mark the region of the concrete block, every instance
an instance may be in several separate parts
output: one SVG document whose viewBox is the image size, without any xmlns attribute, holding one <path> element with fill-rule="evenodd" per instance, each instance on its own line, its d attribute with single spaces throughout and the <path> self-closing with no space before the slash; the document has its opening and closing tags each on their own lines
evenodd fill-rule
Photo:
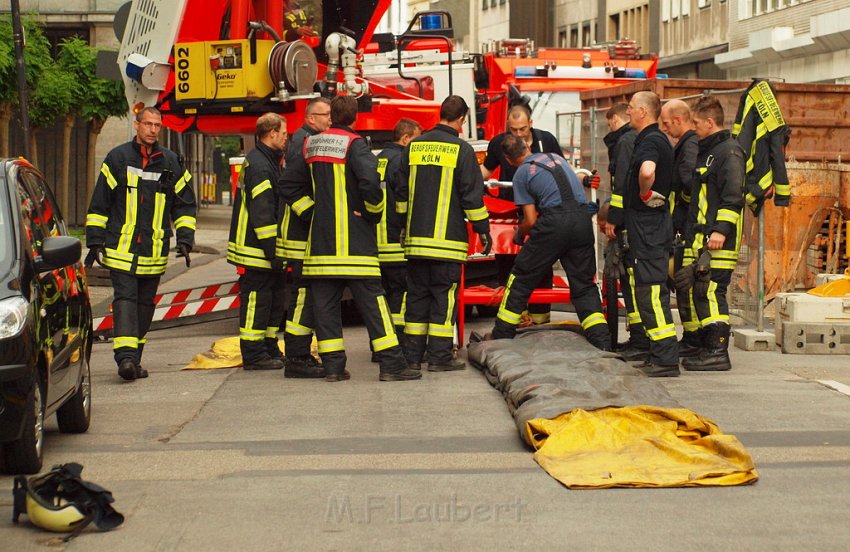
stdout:
<svg viewBox="0 0 850 552">
<path fill-rule="evenodd" d="M 832 297 L 822 297 L 804 293 L 778 293 L 775 300 L 777 314 L 775 318 L 776 338 L 776 344 L 782 346 L 784 337 L 785 325 L 790 322 L 819 323 L 850 323 L 850 298 Z"/>
<path fill-rule="evenodd" d="M 734 329 L 734 344 L 737 348 L 748 351 L 770 351 L 774 349 L 774 342 L 776 338 L 772 332 L 758 331 L 754 329 Z"/>
<path fill-rule="evenodd" d="M 784 326 L 781 347 L 783 353 L 796 354 L 850 354 L 850 323 L 844 324 L 785 322 Z"/>
<path fill-rule="evenodd" d="M 845 322 L 850 323 L 850 299 L 838 297 L 822 297 L 804 293 L 789 296 L 785 298 L 780 312 L 783 316 L 787 316 L 787 322 L 833 322 L 840 323 Z"/>
</svg>

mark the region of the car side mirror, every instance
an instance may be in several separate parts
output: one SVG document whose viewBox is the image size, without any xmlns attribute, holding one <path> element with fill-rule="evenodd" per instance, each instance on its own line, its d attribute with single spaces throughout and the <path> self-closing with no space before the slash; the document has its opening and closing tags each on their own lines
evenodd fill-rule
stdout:
<svg viewBox="0 0 850 552">
<path fill-rule="evenodd" d="M 35 270 L 40 273 L 71 265 L 79 261 L 81 257 L 82 245 L 79 239 L 68 236 L 52 236 L 44 239 L 42 243 L 41 254 L 40 258 L 35 261 Z"/>
</svg>

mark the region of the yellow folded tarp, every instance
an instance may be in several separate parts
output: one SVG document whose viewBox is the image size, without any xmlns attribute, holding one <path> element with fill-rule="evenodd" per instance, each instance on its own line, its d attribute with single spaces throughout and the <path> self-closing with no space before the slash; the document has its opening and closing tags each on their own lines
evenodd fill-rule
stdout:
<svg viewBox="0 0 850 552">
<path fill-rule="evenodd" d="M 219 339 L 213 343 L 209 351 L 197 354 L 182 370 L 218 369 L 240 367 L 243 363 L 240 349 L 239 336 Z M 311 346 L 311 353 L 316 356 L 317 346 L 316 340 L 314 336 Z M 285 352 L 283 340 L 278 340 L 278 346 L 283 354 Z"/>
<path fill-rule="evenodd" d="M 526 422 L 526 438 L 536 449 L 534 460 L 553 477 L 571 489 L 583 489 L 617 487 L 663 487 L 728 486 L 754 483 L 758 478 L 752 459 L 735 436 L 723 434 L 713 422 L 687 409 L 636 406 L 632 407 L 605 408 L 589 411 L 576 409 L 550 420 L 539 418 Z"/>
</svg>

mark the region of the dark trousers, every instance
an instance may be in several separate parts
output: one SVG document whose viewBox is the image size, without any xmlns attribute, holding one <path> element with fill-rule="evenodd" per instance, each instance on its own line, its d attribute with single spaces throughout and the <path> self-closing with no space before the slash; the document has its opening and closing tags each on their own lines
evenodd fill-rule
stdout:
<svg viewBox="0 0 850 552">
<path fill-rule="evenodd" d="M 543 324 L 551 321 L 551 305 L 546 303 L 537 303 L 527 305 L 527 311 L 533 322 L 537 324 Z M 517 255 L 506 255 L 496 254 L 495 257 L 498 269 L 498 276 L 500 285 L 505 286 L 509 277 Z M 552 287 L 553 279 L 553 271 L 551 266 L 548 274 L 543 276 L 536 287 L 548 289 Z"/>
<path fill-rule="evenodd" d="M 407 286 L 407 272 L 406 263 L 385 263 L 380 266 L 381 272 L 381 281 L 385 294 L 387 303 L 390 310 L 397 335 L 403 334 L 404 328 L 404 317 Z"/>
<path fill-rule="evenodd" d="M 457 299 L 461 274 L 461 263 L 421 259 L 409 259 L 407 265 L 407 296 L 405 316 L 405 353 L 409 363 L 421 363 L 426 351 L 430 363 L 447 363 L 453 359 L 454 330 L 457 314 Z"/>
<path fill-rule="evenodd" d="M 309 282 L 302 277 L 303 261 L 289 261 L 291 283 L 287 295 L 286 319 L 284 339 L 285 343 L 285 352 L 288 357 L 304 357 L 309 355 L 313 332 L 315 324 L 313 300 Z"/>
<path fill-rule="evenodd" d="M 693 289 L 686 290 L 677 290 L 677 306 L 682 324 L 685 332 L 697 332 L 701 326 L 694 304 Z M 674 263 L 674 270 L 677 271 L 684 266 L 692 264 L 697 259 L 692 255 L 692 250 L 683 251 L 681 261 L 677 260 Z"/>
<path fill-rule="evenodd" d="M 313 295 L 314 309 L 316 322 L 315 331 L 318 343 L 318 349 L 326 374 L 343 374 L 347 360 L 343 338 L 341 305 L 344 288 L 348 286 L 367 329 L 373 351 L 380 353 L 380 372 L 397 372 L 406 369 L 406 363 L 394 329 L 391 315 L 378 278 L 364 279 L 309 278 L 309 285 Z"/>
<path fill-rule="evenodd" d="M 545 214 L 538 219 L 532 230 L 530 238 L 521 249 L 511 272 L 492 334 L 494 338 L 513 338 L 532 291 L 541 281 L 542 276 L 550 274 L 554 261 L 560 260 L 568 278 L 571 299 L 588 341 L 600 348 L 610 347 L 610 334 L 603 314 L 599 291 L 594 281 L 596 269 L 592 222 L 587 212 L 576 208 L 560 210 Z"/>
<path fill-rule="evenodd" d="M 150 277 L 140 277 L 130 274 L 114 270 L 110 272 L 113 290 L 113 350 L 116 363 L 120 363 L 123 359 L 129 359 L 140 365 L 143 345 L 155 311 L 155 297 L 160 280 L 160 276 Z"/>
<path fill-rule="evenodd" d="M 285 311 L 285 274 L 264 270 L 246 269 L 239 279 L 240 289 L 240 348 L 244 364 L 255 363 L 269 356 L 278 356 L 277 345 L 277 334 Z"/>
<path fill-rule="evenodd" d="M 715 323 L 729 324 L 729 307 L 727 297 L 727 292 L 732 276 L 733 270 L 711 268 L 710 282 L 707 286 L 697 283 L 692 290 L 695 313 L 701 327 Z"/>
<path fill-rule="evenodd" d="M 661 208 L 651 211 L 626 211 L 626 224 L 629 240 L 629 251 L 627 257 L 627 267 L 634 273 L 634 296 L 644 330 L 649 339 L 650 362 L 661 365 L 679 365 L 677 336 L 671 313 L 669 290 L 667 285 L 669 258 L 672 251 L 673 237 L 673 228 L 669 212 Z"/>
</svg>

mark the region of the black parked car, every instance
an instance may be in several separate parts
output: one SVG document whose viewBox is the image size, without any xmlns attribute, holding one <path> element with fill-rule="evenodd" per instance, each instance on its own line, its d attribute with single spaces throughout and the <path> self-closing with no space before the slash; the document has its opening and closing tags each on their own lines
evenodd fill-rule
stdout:
<svg viewBox="0 0 850 552">
<path fill-rule="evenodd" d="M 67 234 L 66 226 L 43 176 L 27 160 L 0 160 L 0 442 L 4 470 L 9 473 L 36 473 L 42 466 L 45 418 L 56 413 L 60 431 L 75 433 L 88 431 L 91 416 L 90 357 L 92 342 L 92 318 L 85 273 L 80 260 L 81 242 Z"/>
</svg>

